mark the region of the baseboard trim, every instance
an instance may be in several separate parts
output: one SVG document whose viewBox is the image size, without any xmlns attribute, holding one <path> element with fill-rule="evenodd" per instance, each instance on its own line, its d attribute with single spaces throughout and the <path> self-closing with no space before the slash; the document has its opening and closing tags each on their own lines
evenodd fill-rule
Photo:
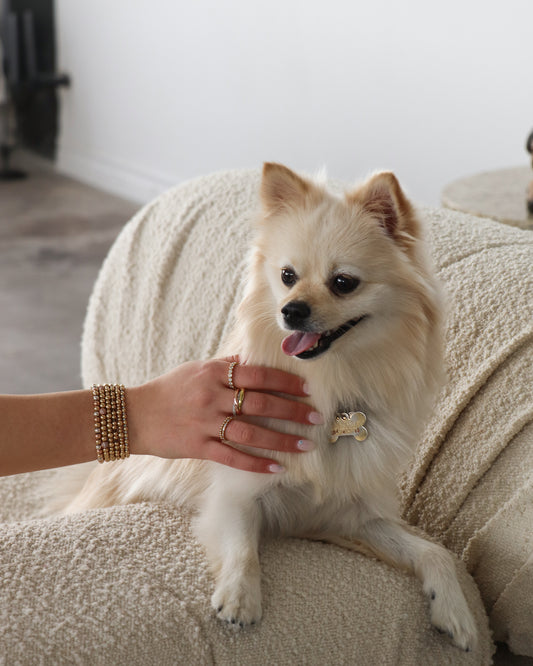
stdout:
<svg viewBox="0 0 533 666">
<path fill-rule="evenodd" d="M 82 154 L 66 148 L 59 148 L 56 165 L 58 172 L 122 197 L 137 203 L 143 204 L 151 200 L 163 191 L 175 185 L 180 180 L 167 174 L 151 173 L 141 170 L 119 161 L 102 156 Z"/>
</svg>

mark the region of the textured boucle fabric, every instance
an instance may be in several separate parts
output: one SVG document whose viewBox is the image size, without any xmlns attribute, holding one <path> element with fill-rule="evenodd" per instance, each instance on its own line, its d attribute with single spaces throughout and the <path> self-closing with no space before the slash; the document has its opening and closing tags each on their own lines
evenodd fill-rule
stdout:
<svg viewBox="0 0 533 666">
<path fill-rule="evenodd" d="M 463 654 L 429 624 L 428 603 L 417 580 L 382 563 L 334 546 L 294 539 L 274 540 L 262 544 L 261 552 L 264 617 L 259 625 L 241 633 L 221 623 L 212 616 L 209 601 L 212 584 L 201 549 L 190 534 L 189 519 L 170 506 L 137 504 L 51 519 L 3 523 L 0 545 L 0 663 L 12 666 L 79 664 L 106 666 L 218 665 L 245 666 L 280 664 L 368 664 L 372 665 L 419 664 L 481 665 L 489 663 L 492 646 L 478 591 L 462 565 L 459 570 L 460 580 L 481 631 L 480 650 Z M 35 497 L 36 481 L 11 478 L 7 484 L 13 492 L 13 505 L 24 501 L 24 485 Z"/>
<path fill-rule="evenodd" d="M 506 641 L 516 653 L 533 656 L 533 595 L 525 592 L 532 589 L 533 577 L 533 233 L 446 211 L 426 211 L 430 224 L 430 241 L 450 302 L 447 336 L 447 355 L 449 379 L 404 487 L 406 517 L 436 537 L 463 559 L 479 586 L 496 640 Z"/>
<path fill-rule="evenodd" d="M 480 646 L 474 653 L 462 653 L 431 627 L 420 583 L 414 578 L 364 556 L 329 545 L 287 538 L 262 544 L 264 619 L 256 628 L 238 634 L 213 620 L 209 606 L 212 585 L 202 552 L 191 537 L 188 518 L 169 505 L 138 504 L 51 519 L 29 519 L 40 506 L 40 485 L 47 472 L 3 479 L 0 483 L 0 615 L 0 659 L 10 664 L 295 664 L 488 664 L 493 650 L 485 608 L 497 637 L 519 653 L 533 655 L 532 471 L 533 467 L 531 370 L 533 234 L 451 211 L 423 209 L 430 247 L 449 297 L 447 340 L 449 379 L 408 474 L 401 480 L 404 515 L 459 555 L 459 576 L 480 631 Z M 140 211 L 124 229 L 106 259 L 90 300 L 82 348 L 84 383 L 110 381 L 138 384 L 188 359 L 213 357 L 229 326 L 242 292 L 245 255 L 252 234 L 250 222 L 257 207 L 258 171 L 218 173 L 174 188 Z"/>
<path fill-rule="evenodd" d="M 466 655 L 430 626 L 427 601 L 415 579 L 374 560 L 333 546 L 293 539 L 266 542 L 261 549 L 264 607 L 264 618 L 256 628 L 239 633 L 213 618 L 208 600 L 213 587 L 203 554 L 190 533 L 188 518 L 170 506 L 137 504 L 47 520 L 20 521 L 3 524 L 0 546 L 0 639 L 2 664 L 97 664 L 105 666 L 140 664 L 145 666 L 223 664 L 241 666 L 280 664 L 476 664 L 488 664 L 492 648 L 478 592 L 463 566 L 460 570 L 460 579 L 481 631 L 480 650 Z M 13 504 L 23 500 L 23 487 L 34 493 L 35 479 L 21 484 L 22 477 L 7 480 L 14 494 Z"/>
</svg>

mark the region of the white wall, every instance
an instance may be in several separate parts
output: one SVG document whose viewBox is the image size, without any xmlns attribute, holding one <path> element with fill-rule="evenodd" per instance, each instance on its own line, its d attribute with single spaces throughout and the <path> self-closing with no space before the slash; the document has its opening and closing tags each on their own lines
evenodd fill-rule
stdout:
<svg viewBox="0 0 533 666">
<path fill-rule="evenodd" d="M 415 201 L 437 205 L 444 184 L 467 173 L 529 162 L 523 144 L 533 125 L 533 6 L 532 0 L 448 0 L 438 3 L 427 0 L 302 0 L 56 0 L 60 67 L 72 75 L 72 88 L 61 92 L 62 113 L 58 167 L 69 174 L 142 202 L 180 180 L 221 169 L 258 166 L 265 160 L 283 161 L 293 168 L 312 171 L 326 164 L 330 176 L 352 181 L 377 168 L 393 168 Z"/>
</svg>

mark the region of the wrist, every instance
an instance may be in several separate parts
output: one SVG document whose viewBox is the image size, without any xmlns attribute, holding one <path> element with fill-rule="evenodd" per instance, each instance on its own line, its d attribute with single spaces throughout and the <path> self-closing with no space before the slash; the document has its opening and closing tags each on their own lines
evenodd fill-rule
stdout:
<svg viewBox="0 0 533 666">
<path fill-rule="evenodd" d="M 125 399 L 125 387 L 120 384 L 92 384 L 94 425 L 97 459 L 99 463 L 123 459 L 129 457 L 129 435 Z"/>
<path fill-rule="evenodd" d="M 147 397 L 146 384 L 126 389 L 126 405 L 130 444 L 130 454 L 135 455 L 153 455 L 146 434 L 147 430 L 146 425 L 146 413 Z"/>
</svg>

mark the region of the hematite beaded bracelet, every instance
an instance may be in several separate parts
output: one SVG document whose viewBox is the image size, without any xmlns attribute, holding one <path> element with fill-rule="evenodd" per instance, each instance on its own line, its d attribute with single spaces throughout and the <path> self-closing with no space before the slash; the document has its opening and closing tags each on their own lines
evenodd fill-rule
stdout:
<svg viewBox="0 0 533 666">
<path fill-rule="evenodd" d="M 113 461 L 130 457 L 124 386 L 116 384 L 94 384 L 92 387 L 94 415 L 97 462 Z"/>
</svg>

